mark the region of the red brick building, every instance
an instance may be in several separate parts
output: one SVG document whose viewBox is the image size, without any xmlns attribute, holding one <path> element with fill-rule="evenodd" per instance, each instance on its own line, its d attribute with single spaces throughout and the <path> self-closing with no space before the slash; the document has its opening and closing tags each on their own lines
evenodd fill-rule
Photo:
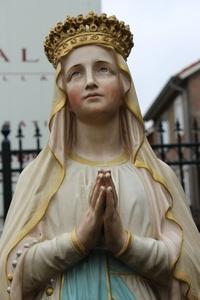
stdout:
<svg viewBox="0 0 200 300">
<path fill-rule="evenodd" d="M 190 142 L 194 141 L 194 134 L 196 133 L 200 142 L 200 131 L 191 130 L 194 128 L 194 120 L 197 120 L 199 129 L 200 129 L 200 60 L 185 68 L 176 75 L 170 78 L 160 93 L 144 116 L 145 121 L 153 120 L 153 131 L 151 127 L 151 131 L 149 137 L 150 143 L 155 144 L 160 142 L 159 137 L 156 130 L 161 122 L 164 130 L 163 137 L 164 143 L 167 144 L 175 143 L 176 141 L 175 123 L 178 121 L 181 129 L 180 133 L 182 142 Z M 191 165 L 183 165 L 185 189 L 185 191 L 188 197 L 189 204 L 192 210 L 194 217 L 199 225 L 200 227 L 200 185 L 199 170 L 197 166 Z M 188 149 L 184 149 L 184 156 L 186 159 L 190 159 L 192 154 Z M 170 150 L 167 157 L 172 158 L 176 155 L 175 151 Z M 179 177 L 178 168 L 174 169 Z"/>
</svg>

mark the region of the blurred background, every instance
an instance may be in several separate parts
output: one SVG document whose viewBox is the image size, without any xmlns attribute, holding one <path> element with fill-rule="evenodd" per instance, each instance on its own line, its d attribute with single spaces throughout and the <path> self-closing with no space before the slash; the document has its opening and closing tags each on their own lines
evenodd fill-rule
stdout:
<svg viewBox="0 0 200 300">
<path fill-rule="evenodd" d="M 188 202 L 197 225 L 200 224 L 200 150 L 199 141 L 200 115 L 200 1 L 196 0 L 156 0 L 152 1 L 144 0 L 125 0 L 121 1 L 111 0 L 107 1 L 103 0 L 67 0 L 50 1 L 46 0 L 22 0 L 18 1 L 8 0 L 0 0 L 0 146 L 0 219 L 3 223 L 18 176 L 21 171 L 37 154 L 48 139 L 48 122 L 53 92 L 54 70 L 43 53 L 43 42 L 51 27 L 59 21 L 64 20 L 67 15 L 84 14 L 91 10 L 98 12 L 105 12 L 109 15 L 115 15 L 129 25 L 134 35 L 134 41 L 135 45 L 128 59 L 128 63 L 133 77 L 142 113 L 144 117 L 147 136 L 158 156 L 172 166 L 178 177 L 188 197 Z"/>
</svg>

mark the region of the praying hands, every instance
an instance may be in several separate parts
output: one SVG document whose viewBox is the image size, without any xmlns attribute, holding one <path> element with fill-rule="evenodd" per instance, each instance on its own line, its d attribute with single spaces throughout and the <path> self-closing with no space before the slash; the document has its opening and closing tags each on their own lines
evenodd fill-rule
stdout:
<svg viewBox="0 0 200 300">
<path fill-rule="evenodd" d="M 100 246 L 110 251 L 115 254 L 119 253 L 123 247 L 127 239 L 127 233 L 123 227 L 121 219 L 118 210 L 117 206 L 118 200 L 116 191 L 114 183 L 112 179 L 111 172 L 106 170 L 99 170 L 94 187 L 90 197 L 89 207 L 88 208 L 76 230 L 78 239 L 80 243 L 84 246 L 87 251 L 89 251 L 98 246 Z"/>
</svg>

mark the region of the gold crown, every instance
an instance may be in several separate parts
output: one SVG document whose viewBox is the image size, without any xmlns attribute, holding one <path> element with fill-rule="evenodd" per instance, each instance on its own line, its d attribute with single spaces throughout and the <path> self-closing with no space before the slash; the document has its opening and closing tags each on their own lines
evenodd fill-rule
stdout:
<svg viewBox="0 0 200 300">
<path fill-rule="evenodd" d="M 114 16 L 107 17 L 107 14 L 101 14 L 98 16 L 95 12 L 91 12 L 83 18 L 83 15 L 79 15 L 76 17 L 67 17 L 64 22 L 60 22 L 51 30 L 49 34 L 46 38 L 44 43 L 44 47 L 45 53 L 49 61 L 56 67 L 61 57 L 67 54 L 72 49 L 83 45 L 94 44 L 98 44 L 106 46 L 111 46 L 125 58 L 126 60 L 134 44 L 133 41 L 133 36 L 128 25 L 125 25 L 124 22 L 120 21 Z"/>
</svg>

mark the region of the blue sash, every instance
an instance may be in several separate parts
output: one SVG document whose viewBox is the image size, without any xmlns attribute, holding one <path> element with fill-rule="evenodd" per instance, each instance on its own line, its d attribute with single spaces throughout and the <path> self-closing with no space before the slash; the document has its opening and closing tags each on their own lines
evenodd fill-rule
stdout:
<svg viewBox="0 0 200 300">
<path fill-rule="evenodd" d="M 126 285 L 122 278 L 116 272 L 133 274 L 133 271 L 127 266 L 122 263 L 111 255 L 104 251 L 93 251 L 89 256 L 79 263 L 72 268 L 65 272 L 63 284 L 61 292 L 61 300 L 123 300 L 136 300 L 136 298 Z"/>
</svg>

